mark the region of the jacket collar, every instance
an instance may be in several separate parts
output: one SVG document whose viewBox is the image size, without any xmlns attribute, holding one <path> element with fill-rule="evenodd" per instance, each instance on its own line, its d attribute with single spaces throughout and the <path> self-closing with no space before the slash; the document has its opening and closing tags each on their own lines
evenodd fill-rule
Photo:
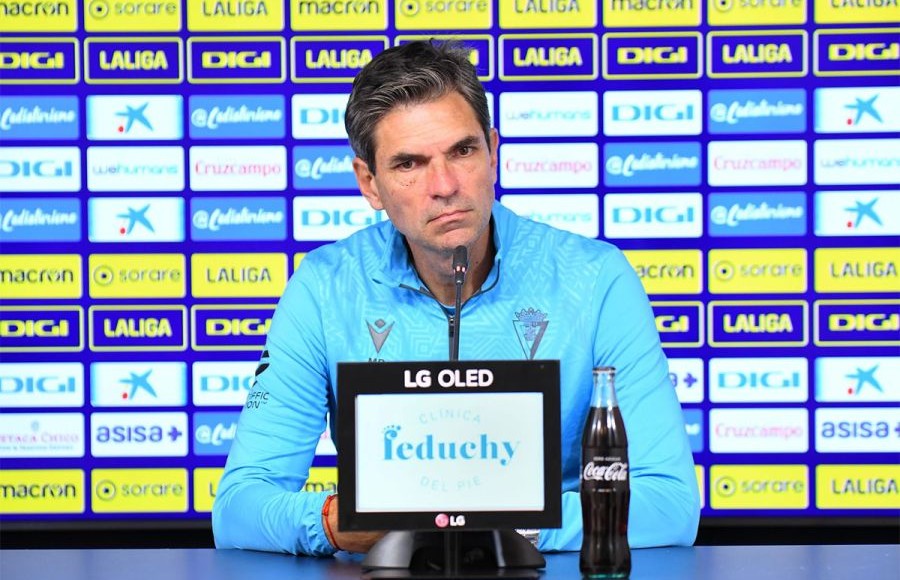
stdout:
<svg viewBox="0 0 900 580">
<path fill-rule="evenodd" d="M 393 225 L 389 223 L 382 255 L 378 263 L 378 268 L 372 275 L 373 281 L 395 287 L 402 285 L 420 289 L 423 285 L 413 266 L 405 238 Z M 493 264 L 483 285 L 484 290 L 492 288 L 499 280 L 500 264 L 516 227 L 516 215 L 495 200 L 492 209 L 491 226 L 495 252 Z"/>
</svg>

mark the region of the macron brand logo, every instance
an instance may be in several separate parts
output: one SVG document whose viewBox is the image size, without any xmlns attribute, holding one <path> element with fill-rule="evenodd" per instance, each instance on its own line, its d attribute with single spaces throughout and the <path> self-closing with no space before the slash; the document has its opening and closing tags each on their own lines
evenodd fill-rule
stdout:
<svg viewBox="0 0 900 580">
<path fill-rule="evenodd" d="M 469 461 L 476 460 L 497 462 L 502 466 L 508 465 L 512 460 L 520 442 L 492 440 L 486 433 L 482 433 L 469 440 L 439 440 L 432 433 L 417 441 L 403 441 L 399 440 L 402 427 L 397 425 L 389 425 L 383 430 L 384 453 L 383 460 L 388 461 L 430 461 L 453 460 Z"/>
</svg>

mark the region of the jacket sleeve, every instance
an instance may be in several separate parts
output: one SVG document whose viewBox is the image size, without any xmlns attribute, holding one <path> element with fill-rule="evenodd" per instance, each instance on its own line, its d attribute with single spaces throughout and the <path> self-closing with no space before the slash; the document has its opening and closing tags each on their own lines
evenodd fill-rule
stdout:
<svg viewBox="0 0 900 580">
<path fill-rule="evenodd" d="M 628 439 L 630 494 L 628 538 L 632 548 L 693 544 L 699 523 L 700 501 L 692 454 L 684 427 L 682 411 L 668 376 L 668 365 L 660 343 L 653 313 L 641 283 L 621 252 L 614 250 L 606 259 L 593 300 L 593 307 L 598 313 L 594 346 L 595 366 L 616 366 L 616 392 Z M 577 491 L 565 491 L 562 498 L 563 528 L 542 531 L 539 546 L 543 550 L 579 550 L 582 539 L 581 497 Z"/>
<path fill-rule="evenodd" d="M 315 279 L 305 260 L 290 282 L 275 311 L 254 385 L 249 393 L 214 501 L 211 521 L 217 548 L 238 548 L 312 555 L 328 555 L 335 551 L 327 539 L 321 522 L 321 510 L 328 493 L 304 491 L 318 440 L 325 427 L 326 414 L 329 408 L 328 374 L 317 292 L 313 287 Z"/>
</svg>

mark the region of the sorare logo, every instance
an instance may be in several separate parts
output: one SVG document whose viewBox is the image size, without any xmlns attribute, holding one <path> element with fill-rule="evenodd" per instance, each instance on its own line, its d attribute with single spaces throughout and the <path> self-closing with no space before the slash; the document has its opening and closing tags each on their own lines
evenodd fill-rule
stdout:
<svg viewBox="0 0 900 580">
<path fill-rule="evenodd" d="M 0 198 L 0 242 L 72 242 L 81 240 L 81 212 L 79 199 L 74 198 L 57 198 L 53 199 L 37 198 Z"/>
<path fill-rule="evenodd" d="M 803 133 L 806 129 L 807 94 L 804 89 L 748 89 L 746 90 L 711 90 L 708 94 L 708 128 L 710 134 L 719 134 L 792 133 Z"/>
<path fill-rule="evenodd" d="M 798 192 L 742 192 L 738 193 L 713 193 L 709 195 L 709 235 L 715 237 L 801 236 L 806 234 L 807 203 L 805 194 Z"/>
<path fill-rule="evenodd" d="M 604 185 L 616 187 L 671 186 L 695 186 L 701 183 L 701 150 L 699 142 L 641 143 L 611 143 L 604 145 Z"/>
<path fill-rule="evenodd" d="M 0 140 L 73 140 L 79 138 L 79 109 L 78 98 L 73 96 L 0 96 Z"/>
<path fill-rule="evenodd" d="M 192 139 L 279 139 L 284 137 L 286 117 L 284 96 L 278 95 L 224 95 L 218 96 L 197 95 L 189 97 L 189 134 Z"/>
</svg>

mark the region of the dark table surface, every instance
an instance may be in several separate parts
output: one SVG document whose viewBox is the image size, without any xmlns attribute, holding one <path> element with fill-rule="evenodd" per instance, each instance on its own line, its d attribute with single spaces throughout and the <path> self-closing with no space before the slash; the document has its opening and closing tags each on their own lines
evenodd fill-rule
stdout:
<svg viewBox="0 0 900 580">
<path fill-rule="evenodd" d="M 161 578 L 168 580 L 233 579 L 264 580 L 313 580 L 358 579 L 361 574 L 359 555 L 340 555 L 335 558 L 313 558 L 248 551 L 201 549 L 74 549 L 70 550 L 0 550 L 0 579 L 7 580 L 137 580 Z M 791 580 L 882 580 L 900 579 L 900 545 L 849 545 L 799 546 L 707 546 L 687 548 L 664 548 L 633 550 L 631 579 L 735 579 L 758 580 L 768 578 Z M 547 564 L 541 576 L 541 580 L 579 579 L 578 553 L 546 554 Z"/>
</svg>

